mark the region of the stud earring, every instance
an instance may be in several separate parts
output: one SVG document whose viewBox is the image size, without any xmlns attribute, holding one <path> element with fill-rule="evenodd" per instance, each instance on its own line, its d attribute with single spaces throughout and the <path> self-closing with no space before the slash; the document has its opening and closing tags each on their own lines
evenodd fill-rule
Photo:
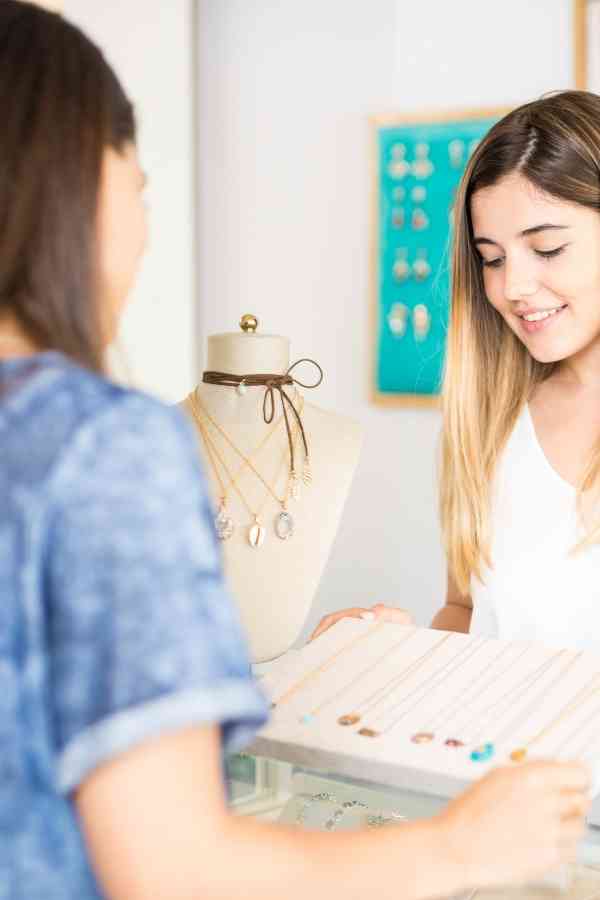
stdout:
<svg viewBox="0 0 600 900">
<path fill-rule="evenodd" d="M 392 226 L 396 229 L 400 229 L 404 227 L 405 221 L 405 212 L 403 207 L 397 207 L 392 209 Z"/>
<path fill-rule="evenodd" d="M 392 145 L 391 152 L 391 160 L 388 166 L 388 170 L 389 174 L 393 179 L 400 180 L 408 175 L 411 167 L 405 158 L 406 154 L 406 146 L 402 143 Z"/>
<path fill-rule="evenodd" d="M 399 248 L 396 252 L 396 260 L 393 266 L 393 274 L 396 281 L 403 282 L 407 280 L 410 275 L 410 267 L 407 261 L 407 248 Z"/>
<path fill-rule="evenodd" d="M 421 282 L 427 279 L 431 273 L 431 268 L 427 261 L 427 249 L 419 249 L 417 252 L 417 257 L 412 267 L 413 274 L 416 280 Z"/>
<path fill-rule="evenodd" d="M 459 139 L 451 140 L 448 146 L 448 151 L 450 163 L 452 167 L 457 169 L 462 167 L 466 148 L 464 141 Z"/>
<path fill-rule="evenodd" d="M 418 179 L 428 179 L 433 173 L 434 167 L 429 157 L 429 145 L 423 141 L 415 145 L 415 159 L 412 165 L 412 174 Z"/>
<path fill-rule="evenodd" d="M 421 204 L 425 202 L 427 194 L 426 187 L 418 185 L 414 187 L 411 192 L 411 198 L 414 204 Z"/>
<path fill-rule="evenodd" d="M 420 342 L 425 340 L 427 338 L 431 324 L 431 319 L 429 311 L 425 304 L 417 304 L 413 310 L 413 326 L 416 340 Z"/>
<path fill-rule="evenodd" d="M 418 207 L 413 210 L 411 221 L 412 227 L 413 230 L 420 231 L 427 229 L 429 225 L 429 219 L 425 212 L 422 208 Z"/>
<path fill-rule="evenodd" d="M 393 305 L 388 315 L 388 323 L 390 330 L 395 337 L 399 338 L 403 337 L 406 332 L 407 320 L 409 311 L 406 305 L 400 302 L 393 304 Z"/>
</svg>

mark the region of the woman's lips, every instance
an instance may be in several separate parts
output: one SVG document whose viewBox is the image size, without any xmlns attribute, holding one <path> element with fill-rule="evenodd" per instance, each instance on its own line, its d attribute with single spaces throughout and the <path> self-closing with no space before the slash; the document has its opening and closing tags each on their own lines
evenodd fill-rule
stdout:
<svg viewBox="0 0 600 900">
<path fill-rule="evenodd" d="M 539 312 L 548 312 L 549 314 L 543 318 L 536 321 L 527 321 L 522 314 L 517 315 L 521 327 L 526 334 L 533 334 L 539 332 L 548 328 L 555 320 L 559 319 L 567 306 L 557 307 L 554 311 L 539 310 Z"/>
</svg>

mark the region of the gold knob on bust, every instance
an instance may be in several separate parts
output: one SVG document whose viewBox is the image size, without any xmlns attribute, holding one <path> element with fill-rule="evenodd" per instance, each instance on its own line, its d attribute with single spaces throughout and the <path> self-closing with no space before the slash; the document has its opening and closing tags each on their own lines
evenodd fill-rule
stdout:
<svg viewBox="0 0 600 900">
<path fill-rule="evenodd" d="M 250 314 L 246 314 L 241 317 L 240 323 L 240 327 L 244 333 L 249 334 L 255 333 L 259 325 L 259 321 L 256 316 Z"/>
</svg>

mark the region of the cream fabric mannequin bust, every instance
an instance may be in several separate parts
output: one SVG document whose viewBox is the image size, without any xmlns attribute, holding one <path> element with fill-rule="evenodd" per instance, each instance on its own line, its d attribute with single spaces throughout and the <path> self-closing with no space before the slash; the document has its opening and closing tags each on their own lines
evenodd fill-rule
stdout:
<svg viewBox="0 0 600 900">
<path fill-rule="evenodd" d="M 246 534 L 253 520 L 235 490 L 229 490 L 227 512 L 235 520 L 236 532 L 222 544 L 225 568 L 231 589 L 240 609 L 254 662 L 264 662 L 283 654 L 296 641 L 309 612 L 341 518 L 342 511 L 359 457 L 362 434 L 359 424 L 313 405 L 309 396 L 304 398 L 302 418 L 308 440 L 313 481 L 309 488 L 302 484 L 300 499 L 290 501 L 289 508 L 295 522 L 294 536 L 285 541 L 276 536 L 272 524 L 281 509 L 248 468 L 239 479 L 239 487 L 254 510 L 264 505 L 261 521 L 267 527 L 267 536 L 261 548 L 250 547 Z M 288 338 L 260 333 L 227 333 L 209 337 L 206 369 L 234 374 L 282 374 L 290 367 L 290 343 Z M 200 383 L 196 390 L 202 407 L 225 431 L 243 453 L 250 455 L 272 427 L 265 424 L 263 416 L 264 387 L 248 387 L 242 396 L 236 388 Z M 281 421 L 262 452 L 251 459 L 269 482 L 277 481 L 277 493 L 281 496 L 287 483 L 289 453 L 285 427 Z M 233 475 L 244 463 L 213 428 L 209 432 Z M 217 506 L 220 490 L 203 441 L 199 434 L 200 451 L 213 488 L 213 498 Z M 301 394 L 310 395 L 311 392 L 285 388 L 297 408 L 302 401 Z M 293 374 L 308 383 L 313 373 L 300 366 Z M 299 435 L 295 442 L 301 472 L 304 453 Z M 276 391 L 275 421 L 281 418 L 281 403 Z"/>
</svg>

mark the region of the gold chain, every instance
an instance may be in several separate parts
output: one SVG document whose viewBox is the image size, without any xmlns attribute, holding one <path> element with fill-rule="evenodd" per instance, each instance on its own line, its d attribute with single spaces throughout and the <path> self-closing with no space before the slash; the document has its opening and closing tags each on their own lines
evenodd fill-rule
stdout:
<svg viewBox="0 0 600 900">
<path fill-rule="evenodd" d="M 304 687 L 309 682 L 328 670 L 336 661 L 340 656 L 376 632 L 380 631 L 385 624 L 384 622 L 379 622 L 372 627 L 367 631 L 356 636 L 348 643 L 343 646 L 321 664 L 304 675 L 294 684 L 277 700 L 272 703 L 272 708 L 279 707 L 290 700 L 292 696 Z"/>
<path fill-rule="evenodd" d="M 581 689 L 577 693 L 574 698 L 565 705 L 554 719 L 546 726 L 542 729 L 522 747 L 515 750 L 510 754 L 510 759 L 514 762 L 522 762 L 527 755 L 529 749 L 550 733 L 567 718 L 568 718 L 600 690 L 600 676 L 596 675 Z M 580 652 L 572 663 L 582 654 Z"/>
<path fill-rule="evenodd" d="M 600 707 L 596 707 L 590 716 L 581 727 L 578 727 L 576 731 L 566 736 L 552 752 L 553 758 L 558 758 L 559 754 L 579 737 L 580 739 L 574 751 L 572 753 L 573 758 L 577 758 L 587 750 L 589 751 L 594 745 L 594 736 L 596 733 L 596 727 L 595 723 L 600 713 Z M 591 734 L 581 744 L 581 735 L 582 731 L 586 734 L 586 729 L 590 724 L 594 725 Z M 591 747 L 588 743 L 591 737 Z"/>
<path fill-rule="evenodd" d="M 223 469 L 230 480 L 230 485 L 236 492 L 249 513 L 253 517 L 255 521 L 258 520 L 270 495 L 285 511 L 287 500 L 287 490 L 284 498 L 278 497 L 274 490 L 268 485 L 268 494 L 260 508 L 257 511 L 253 510 L 239 486 L 235 477 L 233 477 L 228 467 L 214 443 L 205 430 L 203 425 L 199 423 L 199 427 L 208 450 L 212 465 L 219 480 L 219 483 L 223 486 L 214 458 L 215 455 Z M 276 474 L 276 483 L 279 478 L 284 466 L 288 448 L 284 449 L 281 465 Z M 226 492 L 223 497 L 226 501 Z"/>
<path fill-rule="evenodd" d="M 394 644 L 384 652 L 382 656 L 377 659 L 372 663 L 360 672 L 349 682 L 345 684 L 333 695 L 320 702 L 318 706 L 314 707 L 306 716 L 307 720 L 313 718 L 329 705 L 334 702 L 345 693 L 357 684 L 361 682 L 363 678 L 384 662 L 387 657 L 395 652 L 417 633 L 417 628 L 413 627 L 410 633 Z"/>
<path fill-rule="evenodd" d="M 361 701 L 352 712 L 339 717 L 337 721 L 341 726 L 352 726 L 358 723 L 367 714 L 384 700 L 415 672 L 424 666 L 429 660 L 450 638 L 452 634 L 447 634 L 415 660 L 410 663 L 398 674 L 394 676 Z M 370 729 L 361 729 L 361 734 Z M 376 736 L 373 734 L 367 736 Z"/>
<path fill-rule="evenodd" d="M 246 456 L 236 445 L 219 424 L 214 420 L 203 406 L 199 400 L 195 392 L 191 398 L 197 409 L 221 435 L 230 447 L 244 462 L 246 466 L 252 470 L 255 475 L 270 492 L 271 489 L 267 482 L 253 463 L 251 459 Z M 303 408 L 301 404 L 300 413 Z"/>
<path fill-rule="evenodd" d="M 246 457 L 231 441 L 227 440 L 244 462 L 236 474 L 232 475 L 230 468 L 225 462 L 212 439 L 209 435 L 199 413 L 195 395 L 192 393 L 190 407 L 194 416 L 197 426 L 209 451 L 209 457 L 222 491 L 222 500 L 226 501 L 229 488 L 233 487 L 251 515 L 256 516 L 239 489 L 238 482 L 245 469 L 249 468 L 257 474 L 260 480 L 274 500 L 285 509 L 286 504 L 289 497 L 289 480 L 285 498 L 280 498 L 271 486 L 256 469 L 252 463 L 251 458 Z M 257 455 L 264 447 L 273 434 L 280 423 L 281 418 L 277 424 L 262 441 L 252 455 Z M 215 463 L 214 459 L 215 453 L 230 482 L 226 488 Z M 204 410 L 206 416 L 226 438 L 226 435 Z M 280 475 L 280 470 L 278 470 L 275 481 L 276 485 Z M 299 410 L 301 414 L 303 407 L 303 400 L 301 400 Z"/>
<path fill-rule="evenodd" d="M 523 708 L 510 721 L 508 725 L 501 729 L 494 739 L 496 744 L 500 744 L 519 728 L 522 722 L 527 721 L 531 713 L 535 711 L 538 704 L 548 692 L 552 688 L 556 685 L 577 662 L 582 654 L 581 650 L 572 655 L 568 649 L 563 649 L 551 657 L 550 664 L 544 671 L 538 673 L 536 677 L 525 682 L 527 694 L 535 684 L 540 681 L 545 673 L 549 671 L 554 661 L 558 661 L 565 656 L 569 657 L 549 683 L 544 685 Z"/>
<path fill-rule="evenodd" d="M 480 727 L 475 735 L 471 735 L 470 743 L 478 744 L 484 740 L 490 719 L 493 714 L 499 718 L 503 717 L 505 713 L 505 708 L 527 694 L 543 677 L 561 657 L 568 655 L 570 651 L 564 648 L 554 653 L 531 671 L 526 674 L 518 684 L 512 686 L 498 698 L 486 709 L 483 719 L 483 727 L 481 727 L 480 714 L 475 719 Z M 468 722 L 464 727 L 468 727 L 473 722 Z M 521 659 L 521 654 L 517 659 Z"/>
<path fill-rule="evenodd" d="M 200 422 L 196 422 L 196 426 L 202 437 L 210 463 L 220 487 L 220 501 L 221 505 L 226 505 L 227 499 L 228 487 L 226 487 L 221 477 L 221 475 L 214 456 L 212 447 L 209 442 L 203 426 Z"/>
<path fill-rule="evenodd" d="M 191 413 L 196 423 L 202 430 L 202 434 L 206 433 L 202 419 L 200 409 L 200 404 L 195 390 L 186 397 L 185 404 Z M 267 434 L 255 449 L 250 455 L 250 460 L 259 454 L 274 435 L 283 421 L 283 417 L 280 417 L 274 424 Z M 238 481 L 242 474 L 248 466 L 245 456 L 244 461 L 235 476 Z M 206 418 L 210 420 L 207 411 L 203 410 Z"/>
<path fill-rule="evenodd" d="M 471 642 L 464 645 L 457 653 L 409 691 L 405 696 L 374 717 L 373 723 L 397 709 L 433 683 L 433 690 L 450 674 L 463 665 L 484 646 L 485 642 L 484 638 L 474 638 Z M 392 731 L 400 721 L 406 717 L 415 707 L 420 705 L 422 697 L 417 702 L 399 714 L 386 726 L 380 730 L 373 727 L 364 727 L 359 730 L 359 734 L 369 737 L 377 737 Z M 370 708 L 378 706 L 386 697 L 377 700 Z M 414 743 L 423 743 L 424 741 L 416 739 Z M 421 737 L 417 734 L 414 738 Z M 462 658 L 466 655 L 466 659 Z"/>
</svg>

